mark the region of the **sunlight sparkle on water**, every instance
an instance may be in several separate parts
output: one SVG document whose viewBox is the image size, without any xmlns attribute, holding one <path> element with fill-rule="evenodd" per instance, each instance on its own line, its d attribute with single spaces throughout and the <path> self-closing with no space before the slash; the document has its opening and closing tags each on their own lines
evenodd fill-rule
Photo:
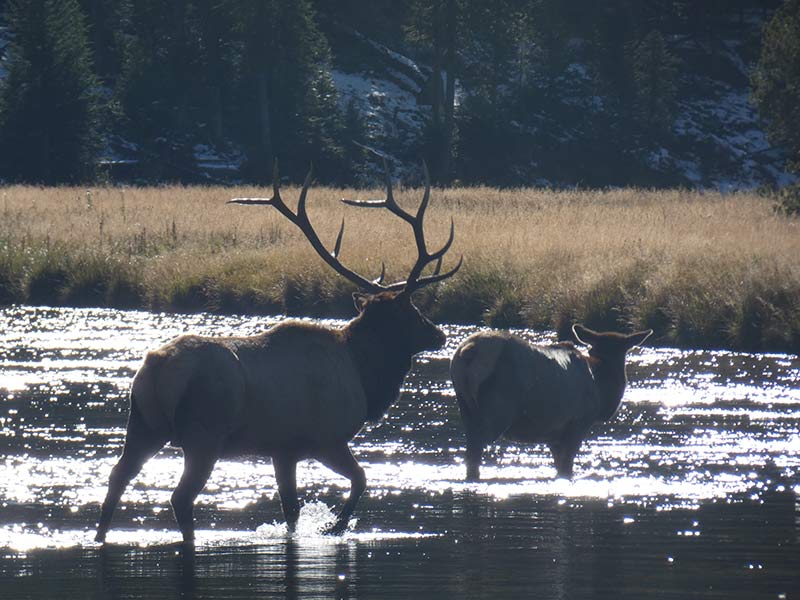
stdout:
<svg viewBox="0 0 800 600">
<path fill-rule="evenodd" d="M 597 425 L 580 449 L 573 482 L 556 479 L 551 455 L 543 445 L 510 444 L 500 440 L 487 450 L 480 484 L 464 482 L 464 436 L 447 371 L 452 351 L 476 328 L 448 326 L 446 348 L 420 355 L 397 403 L 383 421 L 368 425 L 352 444 L 354 453 L 366 470 L 369 498 L 386 498 L 409 494 L 437 498 L 472 492 L 497 502 L 513 498 L 609 499 L 614 503 L 647 504 L 669 509 L 721 498 L 760 496 L 768 479 L 786 481 L 785 489 L 798 489 L 794 480 L 800 470 L 800 363 L 793 357 L 643 348 L 630 353 L 629 387 L 618 415 L 610 422 Z M 7 456 L 0 464 L 0 502 L 11 507 L 55 507 L 74 515 L 91 515 L 104 497 L 108 476 L 122 448 L 129 381 L 146 351 L 187 330 L 208 335 L 256 333 L 281 319 L 201 315 L 171 315 L 91 309 L 74 310 L 17 308 L 0 310 L 0 325 L 8 333 L 0 342 L 0 440 Z M 215 510 L 240 511 L 264 499 L 277 504 L 274 475 L 268 459 L 220 460 L 197 504 Z M 124 495 L 122 507 L 153 515 L 168 508 L 169 498 L 183 468 L 180 452 L 169 447 L 148 463 Z M 338 500 L 346 497 L 350 483 L 314 461 L 302 461 L 296 474 L 301 495 L 331 494 Z M 4 528 L 4 545 L 22 548 L 81 543 L 86 532 L 19 530 L 12 523 Z M 148 543 L 174 542 L 176 533 L 153 530 L 141 536 Z M 553 342 L 554 334 L 518 331 L 533 342 Z M 283 534 L 264 525 L 260 537 Z M 199 539 L 214 540 L 217 532 L 200 532 Z M 380 531 L 369 533 L 350 532 L 346 535 L 390 535 Z M 113 534 L 126 541 L 125 527 Z M 334 514 L 326 506 L 321 516 Z M 338 327 L 341 321 L 325 322 Z"/>
</svg>

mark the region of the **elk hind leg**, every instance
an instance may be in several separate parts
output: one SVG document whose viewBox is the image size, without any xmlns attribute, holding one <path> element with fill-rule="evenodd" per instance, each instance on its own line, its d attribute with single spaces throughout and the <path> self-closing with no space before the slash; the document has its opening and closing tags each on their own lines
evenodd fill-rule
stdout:
<svg viewBox="0 0 800 600">
<path fill-rule="evenodd" d="M 133 478 L 138 474 L 144 464 L 162 448 L 166 442 L 166 438 L 150 430 L 136 407 L 132 402 L 123 451 L 118 463 L 113 467 L 110 477 L 107 494 L 102 505 L 95 540 L 103 543 L 110 527 L 113 513 L 125 489 Z"/>
<path fill-rule="evenodd" d="M 456 396 L 462 421 L 466 430 L 466 451 L 465 460 L 467 473 L 466 474 L 466 479 L 469 483 L 479 481 L 480 477 L 480 466 L 485 445 L 480 431 L 481 430 L 477 407 L 471 405 L 465 401 L 461 394 L 456 391 Z"/>
<path fill-rule="evenodd" d="M 171 497 L 171 504 L 175 517 L 183 538 L 184 543 L 194 543 L 194 522 L 193 511 L 194 501 L 206 483 L 218 458 L 222 444 L 221 436 L 217 435 L 198 422 L 192 422 L 186 428 L 182 436 L 184 460 L 184 469 L 180 480 Z"/>
<path fill-rule="evenodd" d="M 465 461 L 466 463 L 466 481 L 471 482 L 476 482 L 480 480 L 480 467 L 485 446 L 484 442 L 480 433 L 474 430 L 470 431 L 469 428 L 467 432 Z"/>
<path fill-rule="evenodd" d="M 342 508 L 335 523 L 327 529 L 325 533 L 337 535 L 344 532 L 359 500 L 366 489 L 366 477 L 363 469 L 358 463 L 347 445 L 343 444 L 325 450 L 317 455 L 317 459 L 328 468 L 349 479 L 351 487 L 349 496 Z"/>
<path fill-rule="evenodd" d="M 501 437 L 513 423 L 514 413 L 514 406 L 511 400 L 514 396 L 505 390 L 496 388 L 490 379 L 481 385 L 479 394 L 480 402 L 468 404 L 457 395 L 461 415 L 466 431 L 466 451 L 465 460 L 467 471 L 466 478 L 467 482 L 475 482 L 480 480 L 480 468 L 482 461 L 485 447 Z"/>
</svg>

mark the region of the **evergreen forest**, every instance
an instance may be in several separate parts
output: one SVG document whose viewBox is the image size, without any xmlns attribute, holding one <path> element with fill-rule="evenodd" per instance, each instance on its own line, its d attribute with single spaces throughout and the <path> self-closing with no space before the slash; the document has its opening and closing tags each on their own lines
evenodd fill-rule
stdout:
<svg viewBox="0 0 800 600">
<path fill-rule="evenodd" d="M 311 162 L 319 182 L 335 185 L 372 184 L 380 169 L 368 148 L 385 153 L 413 181 L 423 158 L 438 185 L 549 186 L 752 187 L 791 184 L 799 156 L 800 2 L 793 0 L 397 0 L 0 0 L 0 182 L 47 184 L 99 182 L 152 183 L 267 182 L 275 159 L 288 180 L 300 180 Z"/>
</svg>

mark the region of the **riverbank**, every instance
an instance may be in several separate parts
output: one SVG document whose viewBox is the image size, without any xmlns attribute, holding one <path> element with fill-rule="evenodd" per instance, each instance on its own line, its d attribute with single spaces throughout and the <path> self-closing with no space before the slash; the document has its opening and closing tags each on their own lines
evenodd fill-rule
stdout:
<svg viewBox="0 0 800 600">
<path fill-rule="evenodd" d="M 452 214 L 457 234 L 444 268 L 465 256 L 461 272 L 436 288 L 422 291 L 418 303 L 435 321 L 554 329 L 564 332 L 575 319 L 601 329 L 654 328 L 654 344 L 693 348 L 726 348 L 753 351 L 800 352 L 800 220 L 774 214 L 771 201 L 757 195 L 635 190 L 583 191 L 468 189 L 433 190 L 425 228 L 431 248 L 446 239 Z M 351 317 L 351 286 L 323 263 L 294 226 L 269 207 L 225 205 L 230 197 L 267 195 L 266 189 L 178 187 L 150 188 L 58 188 L 8 187 L 0 189 L 0 303 L 139 308 L 154 310 Z M 340 259 L 367 277 L 378 276 L 382 260 L 387 264 L 387 280 L 404 279 L 416 255 L 410 227 L 385 211 L 346 207 L 337 200 L 342 197 L 376 197 L 383 193 L 313 187 L 309 194 L 309 217 L 326 245 L 332 249 L 342 218 L 347 222 Z M 396 198 L 405 207 L 415 208 L 421 196 L 419 189 L 397 189 Z M 281 191 L 288 203 L 295 204 L 297 188 Z"/>
</svg>

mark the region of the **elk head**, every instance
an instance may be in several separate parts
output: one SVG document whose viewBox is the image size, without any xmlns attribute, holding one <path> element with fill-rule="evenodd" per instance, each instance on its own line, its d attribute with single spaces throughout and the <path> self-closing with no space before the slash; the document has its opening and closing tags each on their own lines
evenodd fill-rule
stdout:
<svg viewBox="0 0 800 600">
<path fill-rule="evenodd" d="M 632 348 L 640 345 L 652 334 L 652 330 L 641 331 L 630 334 L 625 334 L 614 332 L 599 333 L 579 324 L 575 324 L 572 329 L 574 336 L 579 342 L 589 347 L 589 355 L 595 358 L 616 361 L 624 361 L 625 354 Z"/>
<path fill-rule="evenodd" d="M 603 409 L 598 416 L 604 420 L 609 419 L 616 413 L 622 398 L 627 382 L 625 359 L 627 352 L 633 348 L 642 344 L 653 332 L 649 330 L 626 334 L 614 332 L 597 332 L 578 324 L 574 324 L 572 330 L 577 341 L 589 347 L 589 365 L 598 384 L 602 401 Z"/>
</svg>

